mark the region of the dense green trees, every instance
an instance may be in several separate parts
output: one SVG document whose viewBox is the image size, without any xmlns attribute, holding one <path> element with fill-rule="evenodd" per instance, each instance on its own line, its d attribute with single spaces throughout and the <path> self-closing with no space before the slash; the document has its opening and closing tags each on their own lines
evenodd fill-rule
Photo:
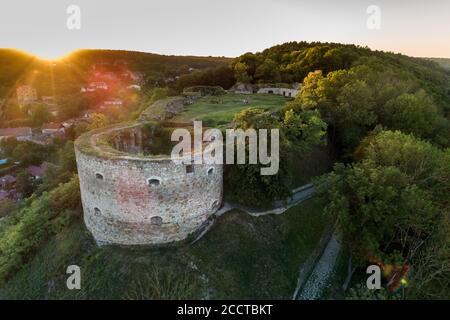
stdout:
<svg viewBox="0 0 450 320">
<path fill-rule="evenodd" d="M 450 93 L 448 89 L 449 73 L 437 64 L 424 59 L 407 57 L 402 55 L 377 51 L 372 51 L 368 48 L 351 45 L 345 45 L 333 43 L 301 42 L 289 42 L 281 45 L 274 46 L 258 53 L 246 53 L 235 59 L 232 63 L 232 69 L 234 70 L 237 81 L 246 83 L 269 82 L 273 83 L 278 81 L 287 83 L 296 82 L 302 82 L 309 73 L 320 69 L 324 76 L 333 71 L 349 69 L 356 66 L 363 65 L 370 66 L 370 69 L 379 71 L 384 68 L 390 69 L 394 71 L 391 75 L 387 75 L 375 88 L 384 95 L 388 90 L 395 95 L 396 82 L 392 79 L 408 78 L 430 95 L 438 106 L 445 109 L 447 115 L 450 111 Z"/>
<path fill-rule="evenodd" d="M 368 50 L 351 46 L 346 46 L 335 44 L 326 44 L 299 42 L 291 42 L 281 45 L 272 47 L 256 54 L 250 53 L 243 54 L 232 63 L 232 67 L 235 72 L 236 78 L 239 82 L 276 82 L 302 82 L 304 77 L 310 72 L 316 70 L 322 70 L 326 73 L 335 70 L 348 68 L 361 56 L 367 54 Z"/>
<path fill-rule="evenodd" d="M 326 130 L 326 124 L 322 121 L 318 112 L 310 111 L 297 113 L 291 110 L 281 114 L 272 114 L 260 108 L 250 108 L 242 111 L 234 116 L 234 127 L 245 130 L 250 129 L 279 129 L 280 132 L 279 169 L 278 173 L 274 175 L 261 175 L 260 169 L 264 166 L 260 164 L 236 164 L 227 166 L 225 177 L 226 188 L 228 195 L 231 199 L 247 205 L 263 207 L 271 206 L 275 200 L 285 200 L 291 193 L 292 187 L 292 173 L 289 169 L 290 159 L 290 155 L 308 152 L 312 147 L 322 143 Z"/>
<path fill-rule="evenodd" d="M 24 198 L 28 197 L 33 193 L 34 185 L 33 187 L 32 177 L 26 170 L 22 170 L 17 174 L 15 187 L 17 191 L 17 192 L 21 193 Z"/>
<path fill-rule="evenodd" d="M 355 259 L 361 263 L 381 261 L 386 264 L 411 264 L 418 276 L 414 278 L 416 287 L 421 287 L 420 278 L 429 277 L 428 285 L 439 283 L 439 287 L 428 288 L 428 293 L 450 283 L 448 277 L 450 258 L 448 235 L 442 229 L 449 231 L 448 216 L 450 169 L 449 153 L 418 139 L 400 132 L 384 131 L 366 139 L 370 141 L 364 144 L 361 161 L 347 166 L 337 165 L 334 172 L 324 176 L 318 180 L 319 192 L 329 201 L 325 211 L 335 218 L 342 232 L 344 244 Z M 433 276 L 423 263 L 423 257 L 429 258 L 430 247 L 442 260 L 433 267 L 440 271 Z M 442 246 L 436 253 L 436 243 Z"/>
<path fill-rule="evenodd" d="M 428 139 L 442 145 L 449 145 L 449 140 L 450 130 L 448 120 L 443 117 L 440 111 L 429 96 L 422 89 L 412 94 L 404 93 L 388 101 L 384 106 L 380 113 L 380 122 L 390 128 L 394 129 L 398 129 L 406 133 L 413 133 L 415 136 Z"/>
<path fill-rule="evenodd" d="M 448 146 L 450 133 L 448 120 L 444 117 L 442 111 L 434 103 L 431 97 L 418 87 L 418 83 L 406 75 L 391 68 L 371 65 L 362 65 L 345 70 L 334 71 L 325 76 L 321 71 L 312 72 L 305 79 L 301 90 L 297 98 L 286 107 L 287 109 L 302 110 L 319 110 L 323 118 L 329 125 L 329 134 L 332 141 L 345 152 L 351 152 L 370 131 L 380 124 L 386 127 L 394 129 L 400 129 L 408 133 L 413 133 L 418 137 L 426 138 L 440 145 Z"/>
<path fill-rule="evenodd" d="M 184 88 L 201 85 L 216 86 L 220 86 L 225 89 L 229 89 L 236 81 L 234 71 L 227 66 L 222 66 L 220 67 L 203 70 L 198 70 L 191 73 L 180 76 L 177 80 L 175 86 L 178 92 L 182 92 Z"/>
<path fill-rule="evenodd" d="M 251 79 L 247 71 L 247 66 L 243 63 L 238 61 L 233 64 L 233 70 L 237 81 L 243 83 L 250 83 Z"/>
<path fill-rule="evenodd" d="M 246 53 L 235 60 L 232 65 L 239 82 L 303 82 L 299 96 L 284 107 L 284 122 L 289 123 L 289 117 L 304 117 L 309 112 L 316 112 L 318 117 L 326 122 L 329 139 L 341 158 L 349 162 L 356 160 L 353 164 L 337 165 L 334 171 L 318 180 L 319 190 L 328 201 L 327 211 L 337 222 L 348 250 L 358 263 L 379 262 L 413 266 L 412 289 L 407 291 L 407 297 L 448 297 L 450 273 L 450 226 L 449 222 L 450 166 L 449 151 L 444 149 L 450 145 L 450 125 L 448 117 L 450 113 L 450 79 L 448 71 L 429 61 L 388 53 L 372 51 L 366 48 L 333 44 L 294 42 L 273 47 L 256 54 Z M 290 125 L 294 137 L 299 128 Z M 288 142 L 293 137 L 285 130 Z M 382 131 L 388 129 L 401 131 Z"/>
<path fill-rule="evenodd" d="M 48 167 L 43 177 L 42 183 L 36 190 L 36 194 L 41 194 L 45 191 L 49 191 L 53 189 L 62 183 L 66 183 L 77 171 L 76 161 L 75 156 L 74 147 L 74 143 L 71 141 L 67 141 L 58 150 L 55 155 L 55 159 L 52 163 L 48 163 Z"/>
<path fill-rule="evenodd" d="M 52 144 L 48 145 L 41 145 L 27 141 L 20 142 L 15 139 L 5 139 L 0 145 L 2 149 L 2 155 L 11 159 L 19 164 L 20 169 L 17 173 L 16 189 L 26 197 L 34 193 L 39 194 L 45 191 L 49 191 L 60 184 L 68 181 L 76 171 L 76 165 L 73 141 L 67 140 L 63 138 L 59 140 L 55 138 Z M 47 162 L 48 166 L 47 172 L 44 174 L 43 181 L 33 181 L 30 175 L 26 170 L 28 166 L 33 165 L 40 166 L 43 162 Z"/>
<path fill-rule="evenodd" d="M 40 145 L 32 142 L 26 141 L 18 141 L 14 138 L 10 138 L 0 142 L 0 148 L 2 151 L 2 156 L 7 158 L 11 158 L 15 162 L 19 162 L 24 167 L 31 165 L 40 165 L 43 161 L 48 160 L 50 156 L 55 150 L 55 145 Z"/>
<path fill-rule="evenodd" d="M 81 213 L 81 206 L 78 180 L 78 176 L 73 176 L 70 181 L 39 197 L 31 197 L 27 202 L 23 208 L 13 214 L 8 216 L 2 224 L 0 231 L 0 286 L 5 282 L 9 275 L 13 272 L 20 269 L 26 261 L 30 258 L 30 254 L 40 246 L 45 240 L 61 231 L 66 226 L 77 216 Z"/>
<path fill-rule="evenodd" d="M 12 212 L 17 208 L 17 204 L 12 200 L 8 198 L 3 198 L 5 199 L 0 199 L 0 218 L 1 218 L 5 217 Z"/>
<path fill-rule="evenodd" d="M 73 118 L 80 116 L 81 112 L 88 109 L 91 105 L 91 103 L 86 95 L 79 95 L 69 100 L 71 101 L 67 101 L 61 109 L 60 113 L 58 115 L 58 119 L 61 120 L 65 120 Z"/>
<path fill-rule="evenodd" d="M 16 101 L 11 100 L 3 104 L 2 108 L 0 110 L 0 119 L 4 121 L 13 120 L 23 119 L 27 117 L 26 113 L 24 109 L 20 107 Z"/>
<path fill-rule="evenodd" d="M 53 116 L 52 115 L 48 110 L 46 105 L 37 103 L 30 106 L 29 107 L 29 112 L 31 116 L 31 121 L 33 126 L 40 126 L 45 123 L 49 122 L 53 120 Z"/>
</svg>

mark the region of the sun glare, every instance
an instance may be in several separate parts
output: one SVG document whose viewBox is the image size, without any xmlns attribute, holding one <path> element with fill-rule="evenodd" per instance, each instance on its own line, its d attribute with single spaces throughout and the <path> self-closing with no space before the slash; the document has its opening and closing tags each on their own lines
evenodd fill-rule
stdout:
<svg viewBox="0 0 450 320">
<path fill-rule="evenodd" d="M 65 57 L 71 53 L 69 52 L 65 52 L 61 50 L 53 49 L 55 50 L 45 49 L 41 49 L 43 50 L 36 49 L 38 50 L 30 50 L 29 52 L 34 55 L 38 58 L 42 60 L 46 60 L 51 61 L 63 59 Z"/>
</svg>

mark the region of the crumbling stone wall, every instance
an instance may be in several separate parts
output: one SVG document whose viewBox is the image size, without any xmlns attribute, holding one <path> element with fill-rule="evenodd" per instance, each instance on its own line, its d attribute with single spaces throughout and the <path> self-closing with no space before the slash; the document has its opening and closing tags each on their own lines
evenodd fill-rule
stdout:
<svg viewBox="0 0 450 320">
<path fill-rule="evenodd" d="M 176 164 L 167 156 L 154 156 L 146 157 L 135 154 L 126 154 L 100 142 L 105 141 L 105 137 L 124 129 L 123 127 L 114 127 L 83 135 L 76 142 L 75 147 L 85 225 L 99 243 L 112 243 L 125 245 L 162 244 L 182 240 L 202 226 L 217 210 L 221 206 L 223 190 L 223 165 L 191 164 Z M 185 158 L 194 158 L 198 155 L 191 155 Z M 136 124 L 128 127 L 134 128 Z"/>
<path fill-rule="evenodd" d="M 268 94 L 283 95 L 283 96 L 295 98 L 298 94 L 300 90 L 300 84 L 296 83 L 290 84 L 252 84 L 236 83 L 229 91 L 231 92 L 245 94 Z"/>
</svg>

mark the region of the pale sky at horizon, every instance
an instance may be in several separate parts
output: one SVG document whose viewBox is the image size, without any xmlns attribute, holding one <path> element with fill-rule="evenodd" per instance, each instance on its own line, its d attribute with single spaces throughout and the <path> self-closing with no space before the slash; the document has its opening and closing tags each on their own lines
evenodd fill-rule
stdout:
<svg viewBox="0 0 450 320">
<path fill-rule="evenodd" d="M 368 46 L 373 49 L 399 52 L 413 56 L 450 57 L 450 0 L 431 0 L 427 1 L 411 0 L 314 0 L 230 0 L 224 1 L 212 0 L 35 0 L 2 0 L 0 7 L 0 48 L 16 48 L 45 57 L 61 56 L 79 48 L 92 48 L 132 50 L 164 54 L 187 55 L 237 56 L 248 51 L 254 52 L 289 41 L 312 41 L 350 43 Z M 66 9 L 71 3 L 81 8 L 81 30 L 69 30 L 66 26 L 67 16 Z M 369 5 L 378 5 L 381 10 L 381 30 L 370 30 L 365 26 L 369 15 L 365 12 Z"/>
</svg>

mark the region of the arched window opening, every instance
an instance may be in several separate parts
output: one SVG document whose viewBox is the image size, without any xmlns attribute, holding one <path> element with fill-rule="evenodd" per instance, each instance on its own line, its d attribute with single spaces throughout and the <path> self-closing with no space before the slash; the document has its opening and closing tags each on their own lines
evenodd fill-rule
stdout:
<svg viewBox="0 0 450 320">
<path fill-rule="evenodd" d="M 194 172 L 194 165 L 190 164 L 191 165 L 186 165 L 186 173 L 189 174 L 193 174 Z"/>
<path fill-rule="evenodd" d="M 163 221 L 161 217 L 157 216 L 155 216 L 150 219 L 151 224 L 156 225 L 161 225 Z"/>
<path fill-rule="evenodd" d="M 101 180 L 103 180 L 104 177 L 103 176 L 101 173 L 96 173 L 95 175 L 96 179 Z"/>
<path fill-rule="evenodd" d="M 160 180 L 156 178 L 151 178 L 150 180 L 149 178 L 147 182 L 149 186 L 159 186 L 160 184 Z"/>
</svg>

